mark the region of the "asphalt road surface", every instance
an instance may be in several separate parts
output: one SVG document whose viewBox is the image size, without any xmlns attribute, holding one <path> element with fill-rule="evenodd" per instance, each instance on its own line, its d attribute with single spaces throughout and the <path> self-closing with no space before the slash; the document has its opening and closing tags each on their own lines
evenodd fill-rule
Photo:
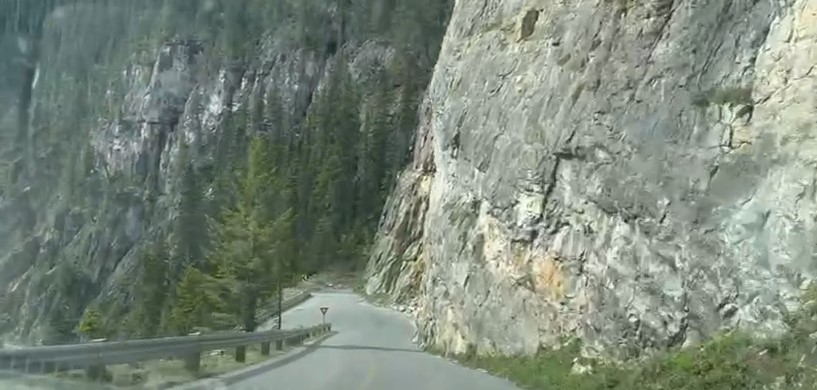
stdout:
<svg viewBox="0 0 817 390">
<path fill-rule="evenodd" d="M 283 329 L 313 325 L 321 321 L 320 307 L 329 307 L 326 319 L 338 333 L 325 340 L 308 353 L 290 362 L 253 377 L 229 386 L 230 389 L 301 390 L 518 390 L 515 386 L 507 381 L 476 370 L 471 370 L 439 357 L 423 352 L 411 342 L 414 331 L 412 323 L 404 314 L 368 304 L 359 295 L 349 292 L 314 293 L 313 298 L 285 313 L 283 319 Z"/>
</svg>

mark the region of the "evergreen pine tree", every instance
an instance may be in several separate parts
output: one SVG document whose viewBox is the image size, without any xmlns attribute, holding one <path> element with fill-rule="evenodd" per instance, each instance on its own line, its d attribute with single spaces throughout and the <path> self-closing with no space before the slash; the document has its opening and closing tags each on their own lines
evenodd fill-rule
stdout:
<svg viewBox="0 0 817 390">
<path fill-rule="evenodd" d="M 65 305 L 60 304 L 52 308 L 48 313 L 48 318 L 43 343 L 46 345 L 60 344 L 72 341 L 75 335 L 75 329 L 77 322 L 75 318 L 72 318 L 72 311 Z"/>
<path fill-rule="evenodd" d="M 250 20 L 247 14 L 247 0 L 231 0 L 224 3 L 224 26 L 222 47 L 230 60 L 234 62 L 238 62 L 243 61 L 253 41 L 249 39 L 250 35 Z"/>
<path fill-rule="evenodd" d="M 205 318 L 209 311 L 208 303 L 206 296 L 203 292 L 205 288 L 204 276 L 199 270 L 192 266 L 188 266 L 185 271 L 177 288 L 176 300 L 170 314 L 169 325 L 173 332 L 180 335 L 185 335 L 191 333 L 196 326 L 203 326 L 206 321 Z"/>
<path fill-rule="evenodd" d="M 200 265 L 204 259 L 206 236 L 206 217 L 202 190 L 196 173 L 191 163 L 187 164 L 181 177 L 180 199 L 177 216 L 174 221 L 173 244 L 174 263 L 179 263 L 182 267 L 192 264 Z"/>
<path fill-rule="evenodd" d="M 163 241 L 159 240 L 156 244 L 147 249 L 141 258 L 138 282 L 135 286 L 135 298 L 134 307 L 129 317 L 129 332 L 144 337 L 149 337 L 158 335 L 161 329 L 163 313 L 169 299 L 174 299 L 169 295 L 172 282 L 169 273 L 170 259 Z"/>
<path fill-rule="evenodd" d="M 372 96 L 366 112 L 367 121 L 364 126 L 364 133 L 359 152 L 361 156 L 357 176 L 357 202 L 355 206 L 356 224 L 356 230 L 362 230 L 367 234 L 375 229 L 379 213 L 387 195 L 381 185 L 388 176 L 387 157 L 386 149 L 389 137 L 394 135 L 389 108 L 389 100 L 385 89 L 381 87 Z"/>
<path fill-rule="evenodd" d="M 258 324 L 255 317 L 256 309 L 261 301 L 273 295 L 277 289 L 276 281 L 283 280 L 280 276 L 287 270 L 288 266 L 280 255 L 287 255 L 283 242 L 290 242 L 280 238 L 288 236 L 283 233 L 291 230 L 292 213 L 286 213 L 272 220 L 272 207 L 268 204 L 270 191 L 274 189 L 274 185 L 268 152 L 268 144 L 263 138 L 257 137 L 251 143 L 247 168 L 239 184 L 239 193 L 236 205 L 232 208 L 225 210 L 221 221 L 215 227 L 215 246 L 212 255 L 217 265 L 217 277 L 224 283 L 228 285 L 233 292 L 227 299 L 231 302 L 231 313 L 246 331 L 254 331 Z"/>
</svg>

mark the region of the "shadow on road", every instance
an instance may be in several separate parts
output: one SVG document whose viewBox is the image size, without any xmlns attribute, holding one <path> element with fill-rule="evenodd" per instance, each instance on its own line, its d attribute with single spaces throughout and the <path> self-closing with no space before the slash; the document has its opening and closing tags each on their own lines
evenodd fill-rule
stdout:
<svg viewBox="0 0 817 390">
<path fill-rule="evenodd" d="M 419 353 L 423 352 L 422 350 L 412 349 L 391 348 L 383 347 L 369 346 L 347 345 L 320 345 L 315 348 L 320 349 L 328 349 L 351 350 L 378 350 L 383 351 L 406 352 Z"/>
</svg>

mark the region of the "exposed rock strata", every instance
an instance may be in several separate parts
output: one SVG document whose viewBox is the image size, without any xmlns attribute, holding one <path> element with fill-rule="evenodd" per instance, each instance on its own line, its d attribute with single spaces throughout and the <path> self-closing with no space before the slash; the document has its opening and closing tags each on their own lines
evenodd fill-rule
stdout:
<svg viewBox="0 0 817 390">
<path fill-rule="evenodd" d="M 556 345 L 562 336 L 581 336 L 590 354 L 603 351 L 623 357 L 653 348 L 696 343 L 723 328 L 741 327 L 766 336 L 785 331 L 784 312 L 795 304 L 799 289 L 816 275 L 817 199 L 817 0 L 761 1 L 689 0 L 610 1 L 606 0 L 556 1 L 489 0 L 457 3 L 429 91 L 413 165 L 406 170 L 387 207 L 370 262 L 368 293 L 383 292 L 418 305 L 419 338 L 457 353 L 467 350 L 533 353 L 542 345 Z M 522 26 L 525 16 L 538 9 L 535 27 Z"/>
</svg>

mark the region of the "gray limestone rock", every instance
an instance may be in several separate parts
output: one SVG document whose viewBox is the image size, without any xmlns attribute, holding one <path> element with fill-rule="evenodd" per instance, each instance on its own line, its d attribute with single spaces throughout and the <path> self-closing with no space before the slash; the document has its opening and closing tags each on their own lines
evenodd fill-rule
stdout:
<svg viewBox="0 0 817 390">
<path fill-rule="evenodd" d="M 387 206 L 369 264 L 367 292 L 386 292 L 402 302 L 416 296 L 420 340 L 459 353 L 475 346 L 480 352 L 533 353 L 542 345 L 556 346 L 564 335 L 582 338 L 586 353 L 626 357 L 650 350 L 696 343 L 722 329 L 738 327 L 769 336 L 785 331 L 784 313 L 794 307 L 802 283 L 816 276 L 817 138 L 817 0 L 761 1 L 688 0 L 599 1 L 557 1 L 492 0 L 457 3 L 428 93 L 413 164 L 404 173 Z"/>
</svg>

